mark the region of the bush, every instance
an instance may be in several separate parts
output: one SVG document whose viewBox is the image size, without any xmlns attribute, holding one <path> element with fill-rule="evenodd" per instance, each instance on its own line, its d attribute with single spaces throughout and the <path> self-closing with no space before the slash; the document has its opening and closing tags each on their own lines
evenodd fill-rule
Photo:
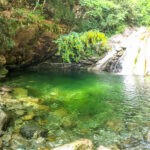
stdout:
<svg viewBox="0 0 150 150">
<path fill-rule="evenodd" d="M 94 1 L 88 0 L 79 0 L 80 4 L 84 13 L 79 22 L 78 23 L 76 30 L 82 32 L 80 31 L 85 31 L 93 29 L 96 29 L 107 34 L 107 35 L 111 35 L 119 32 L 119 33 L 123 31 L 126 26 L 142 26 L 140 25 L 149 26 L 150 24 L 150 9 L 149 11 L 150 5 L 150 1 L 148 0 L 107 0 L 103 1 L 99 0 L 92 0 Z"/>
<path fill-rule="evenodd" d="M 148 0 L 141 0 L 139 1 L 138 2 L 138 11 L 139 15 L 138 20 L 138 25 L 150 26 L 150 1 Z"/>
<path fill-rule="evenodd" d="M 56 41 L 56 42 L 58 46 L 58 52 L 62 57 L 65 62 L 73 62 L 71 61 L 79 62 L 81 58 L 86 57 L 97 54 L 99 54 L 103 53 L 105 48 L 106 42 L 106 38 L 105 34 L 102 33 L 96 30 L 92 30 L 94 31 L 83 32 L 85 33 L 79 33 L 73 32 L 67 35 L 63 35 L 59 38 Z M 101 51 L 96 51 L 95 45 L 100 42 L 101 42 Z"/>
<path fill-rule="evenodd" d="M 81 22 L 81 30 L 98 29 L 103 32 L 108 34 L 112 34 L 116 32 L 118 30 L 120 30 L 129 24 L 134 24 L 136 19 L 137 12 L 135 11 L 136 5 L 136 3 L 130 1 L 132 1 L 133 0 L 128 0 L 124 1 L 124 0 L 118 2 L 118 0 L 117 1 L 113 0 L 107 0 L 103 1 L 97 0 L 92 1 L 90 0 L 80 0 L 80 2 L 81 6 L 85 9 L 85 13 L 84 17 Z M 131 4 L 132 2 L 132 6 Z"/>
</svg>

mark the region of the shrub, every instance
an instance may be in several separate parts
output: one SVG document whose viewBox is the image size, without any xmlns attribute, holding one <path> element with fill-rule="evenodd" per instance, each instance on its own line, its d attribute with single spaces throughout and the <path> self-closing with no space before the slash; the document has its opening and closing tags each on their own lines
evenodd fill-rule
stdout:
<svg viewBox="0 0 150 150">
<path fill-rule="evenodd" d="M 58 46 L 58 52 L 62 57 L 65 62 L 73 62 L 71 61 L 79 62 L 81 58 L 86 57 L 97 54 L 100 54 L 105 51 L 104 50 L 106 43 L 106 38 L 105 34 L 102 33 L 96 30 L 90 31 L 82 33 L 79 33 L 73 32 L 67 35 L 65 35 L 59 36 L 61 37 L 57 39 L 56 42 Z M 101 42 L 101 51 L 96 51 L 95 49 L 95 45 L 100 42 Z"/>
<path fill-rule="evenodd" d="M 93 29 L 98 29 L 102 31 L 103 32 L 112 32 L 109 30 L 114 30 L 118 24 L 122 24 L 121 23 L 124 19 L 125 15 L 126 14 L 122 13 L 120 5 L 116 4 L 112 1 L 107 1 L 109 0 L 104 1 L 94 0 L 95 1 L 87 0 L 80 0 L 80 2 L 81 6 L 85 8 L 86 12 L 85 13 L 84 19 L 83 19 L 81 27 L 82 27 L 82 31 L 83 29 L 87 30 L 95 28 Z"/>
<path fill-rule="evenodd" d="M 148 0 L 142 0 L 138 1 L 138 14 L 139 12 L 138 23 L 139 25 L 150 26 L 150 14 L 149 16 L 150 12 L 150 1 Z"/>
<path fill-rule="evenodd" d="M 85 11 L 83 17 L 79 20 L 81 20 L 79 24 L 78 22 L 78 26 L 77 30 L 80 31 L 84 31 L 93 29 L 97 29 L 107 34 L 107 35 L 111 35 L 117 32 L 117 33 L 123 31 L 126 26 L 141 26 L 139 25 L 149 26 L 150 24 L 150 9 L 149 11 L 150 5 L 150 1 L 148 0 L 139 0 L 141 1 L 135 0 L 107 0 L 103 1 L 99 0 L 92 0 L 94 1 L 88 0 L 80 0 L 80 4 Z"/>
</svg>

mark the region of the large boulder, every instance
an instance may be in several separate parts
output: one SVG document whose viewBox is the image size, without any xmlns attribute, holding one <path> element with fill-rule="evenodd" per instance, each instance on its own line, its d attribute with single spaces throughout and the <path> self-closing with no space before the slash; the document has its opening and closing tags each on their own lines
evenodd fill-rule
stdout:
<svg viewBox="0 0 150 150">
<path fill-rule="evenodd" d="M 32 123 L 30 123 L 23 125 L 20 129 L 20 133 L 22 136 L 28 138 L 26 139 L 30 139 L 36 136 L 46 137 L 48 132 L 47 130 L 43 129 L 37 125 Z"/>
<path fill-rule="evenodd" d="M 80 139 L 82 140 L 78 140 L 73 142 L 69 144 L 66 144 L 62 146 L 52 149 L 53 150 L 93 150 L 94 149 L 93 146 L 92 142 L 90 140 L 86 139 Z"/>
<path fill-rule="evenodd" d="M 0 131 L 5 130 L 8 125 L 9 118 L 7 114 L 2 110 L 0 108 Z"/>
</svg>

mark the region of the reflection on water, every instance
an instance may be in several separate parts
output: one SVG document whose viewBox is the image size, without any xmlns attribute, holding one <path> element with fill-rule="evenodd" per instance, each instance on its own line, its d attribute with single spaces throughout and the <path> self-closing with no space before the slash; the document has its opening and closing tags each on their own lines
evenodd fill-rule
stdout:
<svg viewBox="0 0 150 150">
<path fill-rule="evenodd" d="M 145 149 L 150 148 L 147 141 L 147 135 L 149 131 L 150 125 L 150 82 L 150 78 L 144 78 L 140 76 L 124 76 L 109 74 L 96 74 L 98 75 L 87 73 L 75 73 L 75 72 L 64 74 L 66 73 L 52 73 L 48 72 L 46 73 L 26 72 L 10 76 L 6 84 L 16 87 L 21 87 L 27 89 L 29 96 L 33 97 L 37 97 L 42 100 L 42 103 L 50 108 L 50 110 L 46 111 L 46 115 L 39 116 L 49 121 L 44 126 L 49 130 L 56 136 L 56 142 L 57 144 L 60 140 L 64 140 L 64 143 L 71 141 L 75 139 L 83 138 L 87 138 L 91 139 L 97 145 L 102 144 L 107 146 L 110 145 L 117 144 L 120 149 L 132 149 L 133 147 L 139 149 Z"/>
</svg>

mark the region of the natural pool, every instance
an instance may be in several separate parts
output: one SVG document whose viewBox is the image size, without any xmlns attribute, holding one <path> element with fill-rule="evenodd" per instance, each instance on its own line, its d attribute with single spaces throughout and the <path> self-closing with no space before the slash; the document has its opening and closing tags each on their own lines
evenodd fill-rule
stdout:
<svg viewBox="0 0 150 150">
<path fill-rule="evenodd" d="M 150 134 L 150 77 L 134 76 L 124 76 L 105 73 L 95 74 L 84 72 L 55 73 L 49 72 L 29 72 L 18 72 L 9 76 L 9 77 L 5 84 L 15 87 L 20 87 L 28 90 L 28 95 L 32 97 L 40 99 L 40 104 L 48 106 L 49 109 L 41 112 L 37 110 L 38 117 L 33 118 L 33 121 L 38 122 L 43 121 L 42 125 L 49 130 L 49 137 L 54 145 L 59 145 L 82 138 L 86 138 L 91 139 L 96 146 L 102 145 L 106 146 L 117 145 L 118 148 L 123 149 L 150 149 L 150 137 L 147 136 Z"/>
</svg>

